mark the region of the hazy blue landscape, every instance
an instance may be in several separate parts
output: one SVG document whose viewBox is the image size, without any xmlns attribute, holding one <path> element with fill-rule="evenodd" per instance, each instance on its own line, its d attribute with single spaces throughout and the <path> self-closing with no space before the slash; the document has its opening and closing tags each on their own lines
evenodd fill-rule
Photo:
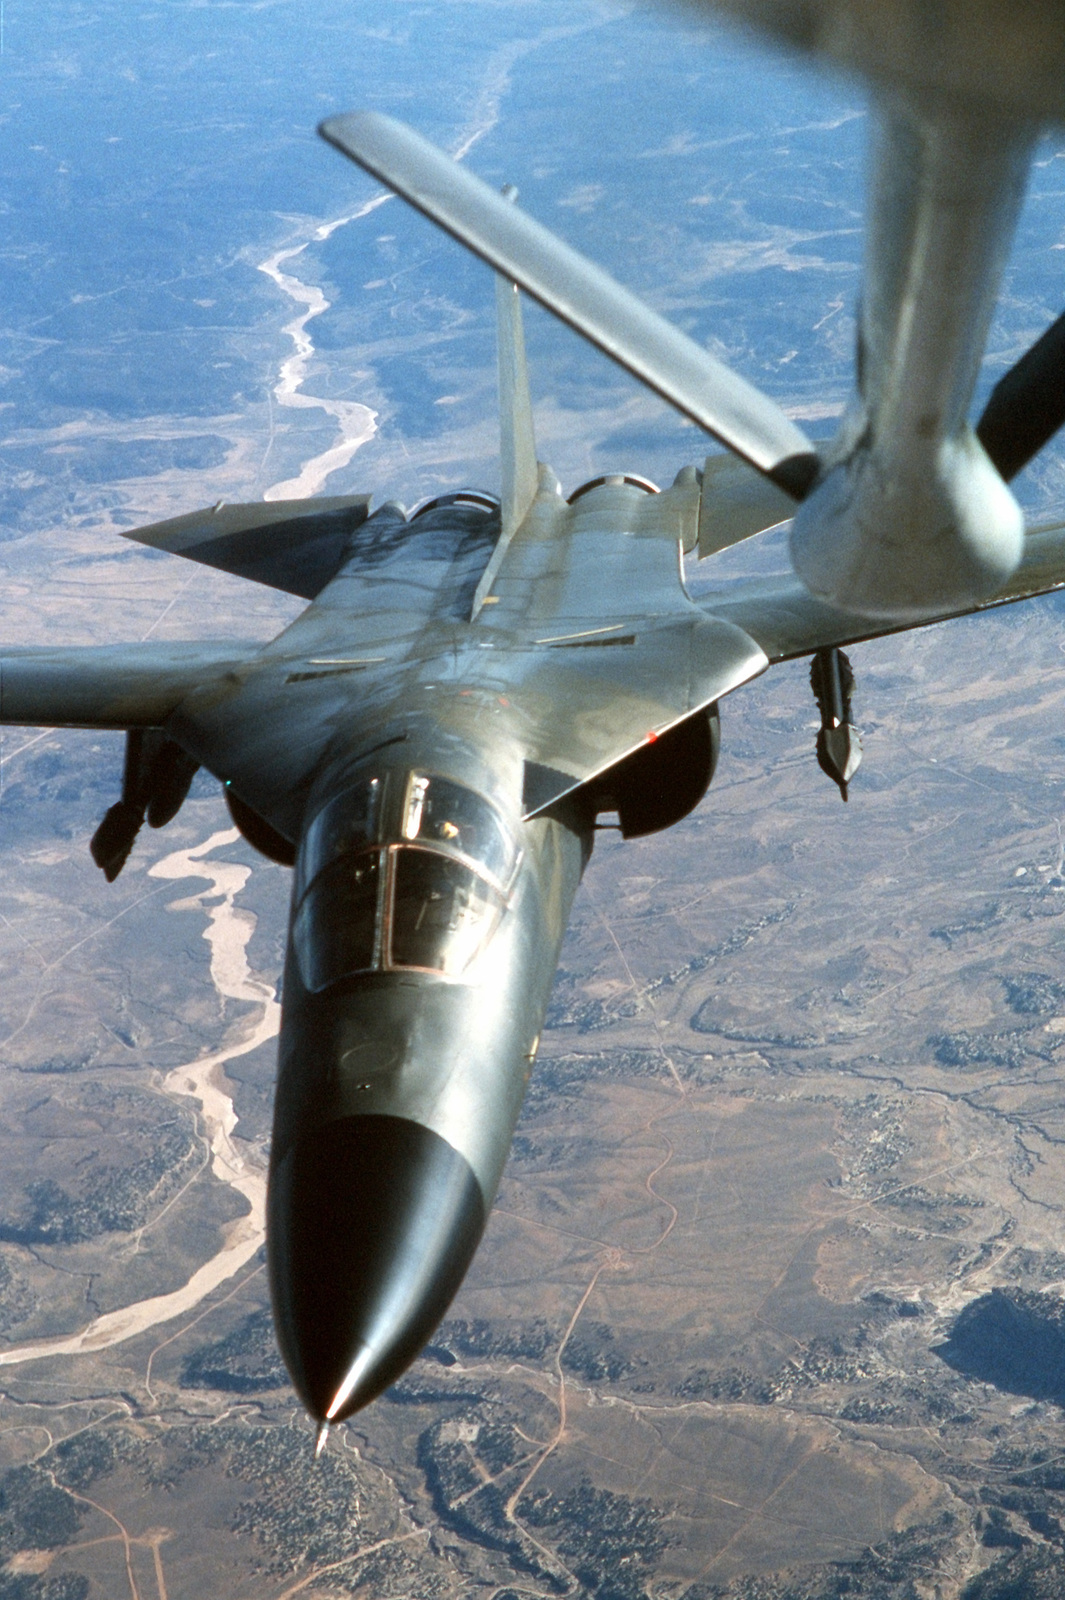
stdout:
<svg viewBox="0 0 1065 1600">
<path fill-rule="evenodd" d="M 241 494 L 258 494 L 330 440 L 330 418 L 312 410 L 279 412 L 270 402 L 295 304 L 259 268 L 278 248 L 307 245 L 283 270 L 322 288 L 331 305 L 308 325 L 316 355 L 303 392 L 371 406 L 380 416 L 378 437 L 328 483 L 331 492 L 370 487 L 411 498 L 442 481 L 492 478 L 494 405 L 489 273 L 392 200 L 317 240 L 315 233 L 364 207 L 379 190 L 315 139 L 315 122 L 333 111 L 373 106 L 404 117 L 492 182 L 517 182 L 524 204 L 825 433 L 847 392 L 861 244 L 861 172 L 866 120 L 863 91 L 684 19 L 612 3 L 309 4 L 21 5 L 8 5 L 0 73 L 3 205 L 4 532 L 8 537 L 104 502 L 126 521 L 140 519 L 150 481 L 166 472 L 168 497 L 184 473 L 190 505 L 203 498 L 202 483 L 239 449 Z M 620 465 L 663 477 L 703 442 L 537 310 L 528 319 L 541 429 L 563 476 Z M 1062 162 L 1049 148 L 1037 170 L 991 351 L 991 367 L 1004 365 L 1056 310 Z"/>
</svg>

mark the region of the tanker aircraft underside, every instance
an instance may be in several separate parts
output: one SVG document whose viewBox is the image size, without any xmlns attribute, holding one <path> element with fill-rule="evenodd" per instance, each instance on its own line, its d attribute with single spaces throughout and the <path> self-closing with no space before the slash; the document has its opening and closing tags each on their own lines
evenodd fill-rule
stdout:
<svg viewBox="0 0 1065 1600">
<path fill-rule="evenodd" d="M 1065 584 L 1065 524 L 1027 531 L 1007 483 L 1065 421 L 1065 317 L 1000 381 L 975 429 L 966 420 L 1035 127 L 1006 108 L 986 138 L 963 95 L 908 92 L 892 78 L 874 152 L 856 396 L 835 439 L 819 452 L 782 410 L 518 209 L 401 124 L 374 113 L 326 122 L 323 135 L 496 269 L 502 437 L 502 494 L 450 493 L 412 512 L 360 496 L 216 507 L 133 532 L 131 538 L 305 598 L 305 611 L 265 647 L 210 643 L 9 649 L 0 657 L 0 721 L 126 730 L 123 789 L 91 843 L 109 879 L 120 872 L 143 820 L 160 827 L 177 813 L 198 765 L 220 778 L 236 824 L 268 856 L 294 867 L 268 1205 L 269 1267 L 278 1340 L 298 1393 L 324 1431 L 381 1393 L 419 1353 L 461 1282 L 486 1224 L 533 1062 L 568 916 L 601 814 L 613 813 L 625 838 L 669 827 L 700 801 L 715 771 L 719 701 L 778 661 L 809 655 L 822 721 L 817 758 L 845 795 L 861 753 L 850 719 L 848 643 L 1043 593 Z M 606 476 L 563 496 L 554 474 L 536 459 L 521 323 L 519 285 L 724 445 L 660 492 L 638 475 Z M 698 603 L 684 583 L 684 554 L 711 573 L 718 552 L 792 516 L 793 578 L 732 583 L 726 595 Z"/>
</svg>

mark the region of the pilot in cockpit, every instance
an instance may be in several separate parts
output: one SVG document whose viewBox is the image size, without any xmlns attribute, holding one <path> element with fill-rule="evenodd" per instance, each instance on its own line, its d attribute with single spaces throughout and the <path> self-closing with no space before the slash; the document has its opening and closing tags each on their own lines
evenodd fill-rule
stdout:
<svg viewBox="0 0 1065 1600">
<path fill-rule="evenodd" d="M 464 786 L 429 773 L 408 773 L 399 808 L 386 792 L 400 775 L 367 778 L 336 795 L 316 815 L 305 832 L 297 864 L 293 941 L 304 985 L 313 992 L 360 973 L 401 969 L 425 971 L 454 979 L 467 974 L 500 920 L 517 862 L 516 845 L 489 800 Z"/>
</svg>

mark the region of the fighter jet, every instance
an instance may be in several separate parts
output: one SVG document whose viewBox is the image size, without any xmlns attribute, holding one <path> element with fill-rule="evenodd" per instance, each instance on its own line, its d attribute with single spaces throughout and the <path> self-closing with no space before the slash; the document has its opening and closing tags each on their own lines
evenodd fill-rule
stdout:
<svg viewBox="0 0 1065 1600">
<path fill-rule="evenodd" d="M 91 843 L 109 879 L 120 872 L 143 820 L 160 827 L 176 814 L 200 765 L 220 779 L 234 821 L 255 847 L 293 870 L 268 1206 L 269 1272 L 278 1340 L 298 1395 L 323 1429 L 348 1417 L 395 1381 L 427 1341 L 463 1279 L 486 1224 L 536 1053 L 566 921 L 604 814 L 630 839 L 671 826 L 700 802 L 716 770 L 721 701 L 777 662 L 809 655 L 822 722 L 817 759 L 846 795 L 861 753 L 850 710 L 848 643 L 1045 592 L 1065 584 L 1065 524 L 1026 533 L 1006 483 L 1065 420 L 1065 318 L 1000 382 L 974 431 L 966 420 L 1012 214 L 1018 159 L 987 160 L 979 189 L 961 172 L 962 200 L 943 214 L 949 173 L 929 185 L 921 141 L 895 142 L 874 174 L 857 396 L 837 440 L 820 452 L 782 410 L 489 186 L 390 117 L 367 113 L 329 120 L 323 136 L 495 268 L 501 408 L 502 497 L 475 490 L 444 495 L 412 511 L 357 496 L 217 507 L 132 532 L 129 538 L 307 599 L 302 615 L 261 648 L 212 643 L 6 650 L 0 658 L 0 721 L 126 730 L 123 788 Z M 524 290 L 724 445 L 661 490 L 638 474 L 607 475 L 564 492 L 536 455 L 519 293 Z M 729 546 L 792 517 L 795 577 L 737 584 L 710 601 L 685 579 L 685 558 L 706 572 Z M 945 293 L 941 257 L 976 204 L 957 297 Z"/>
</svg>

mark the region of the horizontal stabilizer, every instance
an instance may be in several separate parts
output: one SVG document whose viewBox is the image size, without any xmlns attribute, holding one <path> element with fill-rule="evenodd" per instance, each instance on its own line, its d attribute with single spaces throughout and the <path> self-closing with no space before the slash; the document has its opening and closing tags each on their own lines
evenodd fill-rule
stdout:
<svg viewBox="0 0 1065 1600">
<path fill-rule="evenodd" d="M 813 444 L 780 407 L 601 270 L 404 124 L 378 113 L 365 112 L 331 118 L 319 128 L 324 138 L 383 182 L 672 405 L 799 499 L 807 491 L 818 467 Z"/>
<path fill-rule="evenodd" d="M 309 600 L 318 595 L 336 574 L 343 562 L 352 533 L 367 519 L 370 506 L 370 496 L 349 496 L 217 506 L 124 533 L 130 539 Z"/>
<path fill-rule="evenodd" d="M 796 503 L 769 479 L 751 469 L 745 462 L 733 455 L 723 453 L 707 457 L 703 469 L 698 535 L 698 552 L 701 559 L 728 548 L 793 516 Z"/>
</svg>

